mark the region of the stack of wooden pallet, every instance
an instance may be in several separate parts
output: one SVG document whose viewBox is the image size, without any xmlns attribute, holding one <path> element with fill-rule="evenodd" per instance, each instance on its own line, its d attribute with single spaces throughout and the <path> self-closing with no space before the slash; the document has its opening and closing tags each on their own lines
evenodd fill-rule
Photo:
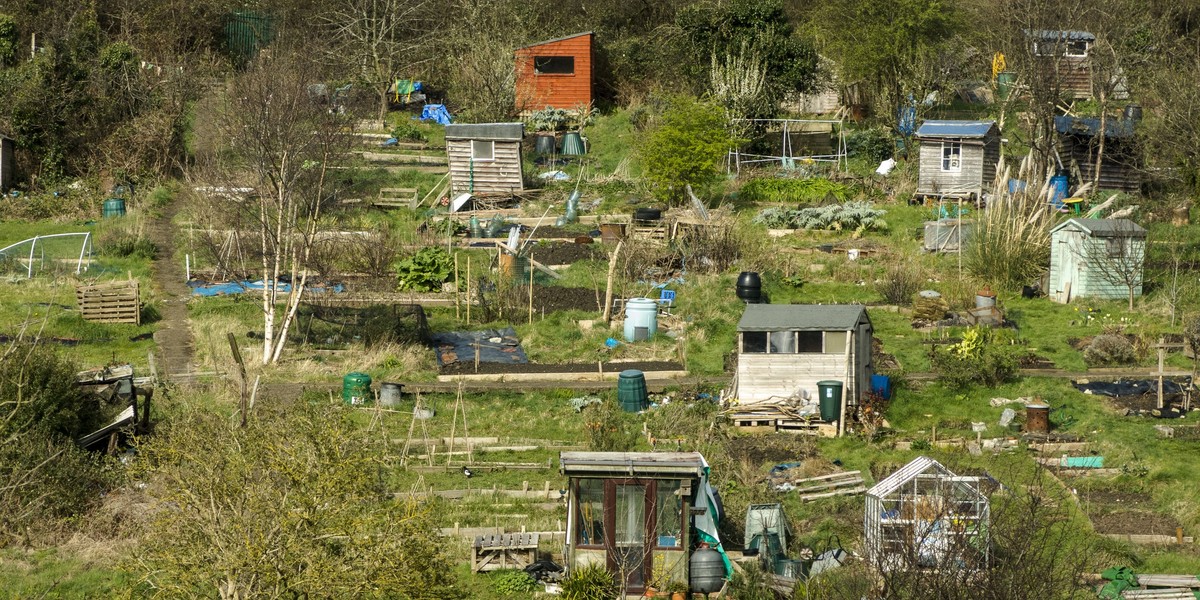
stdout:
<svg viewBox="0 0 1200 600">
<path fill-rule="evenodd" d="M 825 422 L 815 415 L 803 414 L 796 408 L 787 404 L 773 403 L 761 403 L 757 404 L 736 406 L 727 415 L 736 427 L 747 432 L 768 432 L 783 431 L 828 436 L 836 436 L 836 425 Z"/>
<path fill-rule="evenodd" d="M 139 284 L 135 279 L 130 281 L 78 286 L 75 291 L 80 312 L 84 320 L 105 323 L 129 323 L 140 325 L 140 307 Z"/>
<path fill-rule="evenodd" d="M 828 497 L 860 494 L 867 491 L 860 471 L 848 471 L 815 477 L 794 480 L 789 482 L 786 489 L 799 495 L 802 501 L 806 502 Z"/>
</svg>

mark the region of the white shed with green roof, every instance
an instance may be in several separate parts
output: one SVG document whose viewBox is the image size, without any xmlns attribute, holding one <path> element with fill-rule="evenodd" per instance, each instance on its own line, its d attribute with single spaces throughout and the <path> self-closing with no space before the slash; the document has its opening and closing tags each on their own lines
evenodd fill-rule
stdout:
<svg viewBox="0 0 1200 600">
<path fill-rule="evenodd" d="M 856 404 L 862 393 L 869 389 L 872 371 L 871 350 L 873 328 L 863 305 L 791 305 L 749 304 L 738 325 L 738 349 L 736 392 L 738 401 L 745 405 L 777 399 L 796 398 L 817 399 L 817 381 L 836 380 L 843 383 L 848 404 Z"/>
</svg>

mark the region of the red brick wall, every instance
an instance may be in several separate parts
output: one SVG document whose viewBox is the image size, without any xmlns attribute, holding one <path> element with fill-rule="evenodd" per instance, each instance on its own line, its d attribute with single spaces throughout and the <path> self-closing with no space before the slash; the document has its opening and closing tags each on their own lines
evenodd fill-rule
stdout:
<svg viewBox="0 0 1200 600">
<path fill-rule="evenodd" d="M 592 102 L 592 78 L 593 74 L 592 55 L 593 34 L 588 33 L 565 39 L 519 49 L 515 52 L 516 66 L 516 102 L 518 111 L 539 110 L 547 107 L 568 109 Z M 534 58 L 541 56 L 574 56 L 574 74 L 536 74 L 534 67 Z"/>
</svg>

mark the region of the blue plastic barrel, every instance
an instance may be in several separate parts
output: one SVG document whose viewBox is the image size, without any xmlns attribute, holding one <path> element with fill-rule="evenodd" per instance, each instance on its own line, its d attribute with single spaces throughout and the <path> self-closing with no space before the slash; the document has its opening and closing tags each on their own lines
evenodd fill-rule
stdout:
<svg viewBox="0 0 1200 600">
<path fill-rule="evenodd" d="M 871 376 L 870 387 L 872 393 L 888 401 L 891 397 L 890 376 L 874 374 Z"/>
<path fill-rule="evenodd" d="M 1067 197 L 1068 191 L 1068 177 L 1065 175 L 1056 175 L 1050 178 L 1051 195 L 1050 202 L 1053 208 L 1058 209 L 1064 208 L 1063 200 Z"/>
<path fill-rule="evenodd" d="M 625 313 L 624 336 L 627 342 L 643 341 L 653 337 L 657 328 L 657 301 L 647 298 L 633 298 L 626 301 Z"/>
</svg>

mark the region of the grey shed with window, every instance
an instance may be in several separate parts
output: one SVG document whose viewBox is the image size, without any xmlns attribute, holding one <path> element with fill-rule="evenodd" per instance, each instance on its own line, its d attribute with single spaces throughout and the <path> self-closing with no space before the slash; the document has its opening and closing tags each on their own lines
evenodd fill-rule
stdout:
<svg viewBox="0 0 1200 600">
<path fill-rule="evenodd" d="M 0 192 L 5 192 L 11 188 L 14 179 L 13 166 L 13 155 L 15 147 L 14 140 L 0 133 Z"/>
<path fill-rule="evenodd" d="M 777 398 L 817 398 L 817 381 L 840 380 L 845 387 L 845 397 L 850 405 L 856 404 L 862 393 L 869 388 L 872 371 L 871 352 L 873 330 L 864 305 L 782 305 L 750 304 L 746 309 L 738 325 L 737 398 L 740 403 L 751 404 Z"/>
<path fill-rule="evenodd" d="M 524 134 L 524 125 L 520 123 L 491 123 L 487 124 L 453 124 L 445 126 L 445 135 L 450 177 L 450 189 L 453 196 L 463 193 L 480 194 L 508 194 L 523 190 L 521 145 Z"/>
<path fill-rule="evenodd" d="M 919 144 L 919 177 L 916 195 L 921 198 L 926 197 L 978 198 L 993 185 L 1000 159 L 1000 137 L 999 130 L 994 121 L 931 120 L 923 123 L 915 134 Z"/>
<path fill-rule="evenodd" d="M 1049 283 L 1049 296 L 1056 302 L 1067 303 L 1076 298 L 1125 299 L 1132 292 L 1135 297 L 1142 294 L 1142 272 L 1145 254 L 1146 230 L 1131 221 L 1124 219 L 1098 219 L 1070 218 L 1051 230 L 1051 259 Z"/>
</svg>

